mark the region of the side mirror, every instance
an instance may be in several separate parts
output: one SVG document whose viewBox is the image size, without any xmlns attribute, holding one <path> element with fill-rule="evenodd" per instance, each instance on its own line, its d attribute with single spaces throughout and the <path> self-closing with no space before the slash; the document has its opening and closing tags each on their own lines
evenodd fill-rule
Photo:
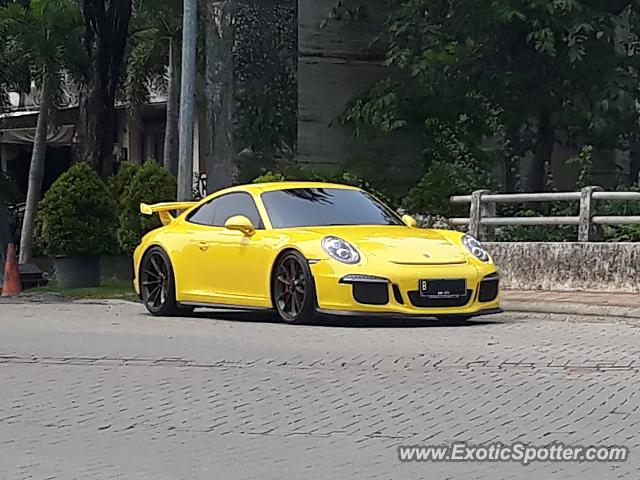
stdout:
<svg viewBox="0 0 640 480">
<path fill-rule="evenodd" d="M 402 218 L 402 222 L 409 227 L 415 228 L 419 225 L 418 224 L 416 219 L 409 215 L 403 215 Z"/>
<path fill-rule="evenodd" d="M 255 232 L 255 228 L 250 219 L 245 216 L 241 215 L 237 215 L 229 218 L 225 223 L 225 228 L 229 230 L 238 231 L 242 232 L 246 236 L 252 236 Z"/>
</svg>

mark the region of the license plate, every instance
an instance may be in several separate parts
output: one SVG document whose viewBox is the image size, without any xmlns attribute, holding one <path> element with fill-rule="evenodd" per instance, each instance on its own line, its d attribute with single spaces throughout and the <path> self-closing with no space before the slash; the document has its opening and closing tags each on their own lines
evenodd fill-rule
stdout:
<svg viewBox="0 0 640 480">
<path fill-rule="evenodd" d="M 419 282 L 419 292 L 421 297 L 436 298 L 458 298 L 466 295 L 466 279 L 421 279 Z"/>
</svg>

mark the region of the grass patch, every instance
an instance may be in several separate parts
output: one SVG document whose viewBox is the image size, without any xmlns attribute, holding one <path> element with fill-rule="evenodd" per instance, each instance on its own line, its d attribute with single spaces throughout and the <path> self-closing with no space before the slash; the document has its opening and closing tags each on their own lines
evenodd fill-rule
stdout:
<svg viewBox="0 0 640 480">
<path fill-rule="evenodd" d="M 139 299 L 133 288 L 132 282 L 112 278 L 110 279 L 103 279 L 101 287 L 89 288 L 66 289 L 57 285 L 55 281 L 50 282 L 47 286 L 28 290 L 31 292 L 37 292 L 54 293 L 62 295 L 66 297 L 77 299 L 118 299 L 138 301 Z"/>
</svg>

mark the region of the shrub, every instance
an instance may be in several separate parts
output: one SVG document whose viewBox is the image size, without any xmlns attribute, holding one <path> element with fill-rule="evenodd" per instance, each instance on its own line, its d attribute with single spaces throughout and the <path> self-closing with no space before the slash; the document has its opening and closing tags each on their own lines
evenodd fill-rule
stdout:
<svg viewBox="0 0 640 480">
<path fill-rule="evenodd" d="M 80 163 L 73 166 L 56 180 L 39 205 L 36 221 L 36 243 L 44 254 L 54 257 L 70 257 L 108 254 L 113 252 L 115 248 L 116 205 L 105 185 L 91 166 L 86 163 Z"/>
<path fill-rule="evenodd" d="M 280 172 L 267 171 L 253 180 L 253 183 L 264 183 L 281 182 L 286 180 L 285 176 Z"/>
<path fill-rule="evenodd" d="M 123 253 L 131 253 L 139 243 L 142 237 L 150 231 L 161 226 L 161 222 L 157 216 L 143 216 L 139 210 L 140 203 L 155 203 L 169 201 L 175 201 L 176 195 L 176 179 L 165 169 L 157 163 L 152 161 L 147 161 L 144 165 L 138 166 L 123 173 L 120 179 L 114 180 L 112 184 L 114 189 L 121 188 L 125 183 L 125 179 L 130 176 L 129 182 L 122 189 L 122 193 L 119 200 L 120 213 L 118 218 L 117 241 Z"/>
<path fill-rule="evenodd" d="M 468 205 L 451 205 L 450 196 L 461 194 L 466 195 L 477 189 L 486 188 L 477 179 L 472 169 L 460 165 L 441 162 L 434 162 L 415 187 L 411 189 L 403 202 L 404 209 L 414 214 L 425 214 L 445 217 L 464 216 L 468 211 Z"/>
<path fill-rule="evenodd" d="M 112 176 L 108 179 L 107 186 L 112 197 L 114 199 L 119 203 L 126 189 L 130 184 L 134 176 L 143 168 L 142 165 L 131 163 L 124 163 L 118 170 L 117 174 Z"/>
</svg>

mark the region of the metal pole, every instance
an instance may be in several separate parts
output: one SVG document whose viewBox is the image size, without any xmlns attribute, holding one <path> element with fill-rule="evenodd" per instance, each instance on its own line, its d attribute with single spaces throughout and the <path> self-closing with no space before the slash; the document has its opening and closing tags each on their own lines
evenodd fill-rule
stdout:
<svg viewBox="0 0 640 480">
<path fill-rule="evenodd" d="M 181 97 L 179 121 L 179 156 L 177 197 L 179 201 L 188 201 L 192 199 L 193 167 L 193 142 L 195 94 L 196 56 L 197 30 L 197 0 L 183 0 L 183 31 L 181 85 Z"/>
</svg>

